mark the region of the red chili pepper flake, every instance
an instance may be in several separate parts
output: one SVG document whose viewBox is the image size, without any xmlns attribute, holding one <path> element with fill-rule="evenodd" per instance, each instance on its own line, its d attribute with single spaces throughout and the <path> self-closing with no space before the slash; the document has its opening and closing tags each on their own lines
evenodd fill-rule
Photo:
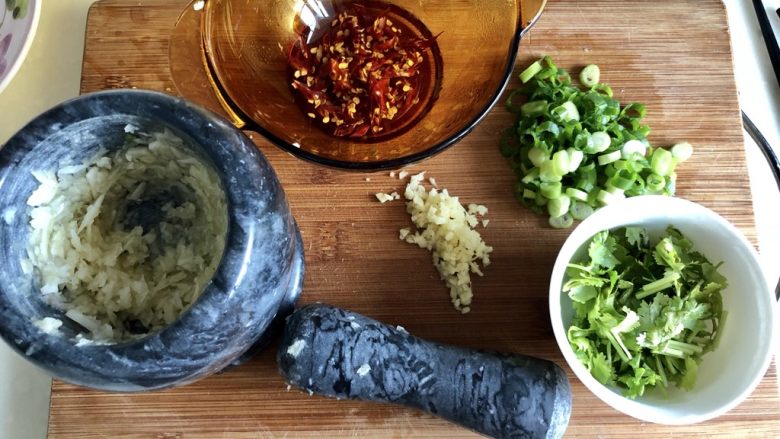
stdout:
<svg viewBox="0 0 780 439">
<path fill-rule="evenodd" d="M 421 65 L 427 61 L 423 53 L 433 45 L 436 37 L 420 38 L 392 22 L 385 12 L 377 12 L 356 2 L 350 4 L 332 21 L 329 29 L 311 45 L 305 43 L 311 29 L 305 28 L 300 32 L 289 53 L 288 60 L 291 76 L 291 85 L 305 114 L 319 123 L 325 130 L 338 137 L 358 138 L 380 136 L 390 122 L 399 120 L 420 102 L 418 95 L 421 84 Z"/>
</svg>

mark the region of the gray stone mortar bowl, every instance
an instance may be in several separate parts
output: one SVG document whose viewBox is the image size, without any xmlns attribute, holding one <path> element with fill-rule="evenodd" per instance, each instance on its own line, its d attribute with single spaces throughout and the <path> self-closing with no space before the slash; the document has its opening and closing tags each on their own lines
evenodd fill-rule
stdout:
<svg viewBox="0 0 780 439">
<path fill-rule="evenodd" d="M 181 99 L 155 92 L 136 90 L 115 90 L 85 95 L 66 102 L 40 115 L 10 139 L 0 150 L 0 322 L 0 336 L 17 352 L 58 379 L 83 386 L 110 391 L 143 391 L 187 384 L 240 362 L 269 340 L 292 309 L 302 288 L 304 266 L 301 238 L 276 175 L 262 154 L 244 134 L 221 117 Z M 29 220 L 27 200 L 37 184 L 30 171 L 60 168 L 60 163 L 81 163 L 102 148 L 110 150 L 121 147 L 128 123 L 148 132 L 165 127 L 181 137 L 194 153 L 209 162 L 220 176 L 227 200 L 229 220 L 225 249 L 216 273 L 197 301 L 172 324 L 140 340 L 109 345 L 77 345 L 73 338 L 80 330 L 77 324 L 43 302 L 33 279 L 22 272 L 20 262 L 26 255 Z M 59 335 L 43 333 L 32 321 L 54 316 L 64 322 Z"/>
</svg>

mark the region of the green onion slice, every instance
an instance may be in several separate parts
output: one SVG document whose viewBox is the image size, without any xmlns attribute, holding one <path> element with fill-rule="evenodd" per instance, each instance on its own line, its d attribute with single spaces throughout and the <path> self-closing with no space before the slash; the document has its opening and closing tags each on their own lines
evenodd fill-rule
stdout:
<svg viewBox="0 0 780 439">
<path fill-rule="evenodd" d="M 622 158 L 626 159 L 631 158 L 635 153 L 642 157 L 646 156 L 647 150 L 647 146 L 639 140 L 634 140 L 632 139 L 625 143 L 621 149 L 621 154 Z"/>
<path fill-rule="evenodd" d="M 673 158 L 672 153 L 662 148 L 657 148 L 653 153 L 651 163 L 651 167 L 654 173 L 660 176 L 666 176 L 670 174 L 674 169 Z"/>
<path fill-rule="evenodd" d="M 537 61 L 533 63 L 520 74 L 520 78 L 521 82 L 525 84 L 530 80 L 538 73 L 542 70 L 541 62 Z"/>
<path fill-rule="evenodd" d="M 556 217 L 550 217 L 548 221 L 550 225 L 554 228 L 564 229 L 569 227 L 573 224 L 573 220 L 572 216 L 568 214 L 566 214 Z"/>
<path fill-rule="evenodd" d="M 585 202 L 578 201 L 573 203 L 570 209 L 571 216 L 576 220 L 583 220 L 592 214 L 594 210 L 590 205 Z"/>
<path fill-rule="evenodd" d="M 541 182 L 539 192 L 544 196 L 549 199 L 555 199 L 560 197 L 562 193 L 562 184 L 559 182 Z"/>
<path fill-rule="evenodd" d="M 575 188 L 570 187 L 565 190 L 565 194 L 571 198 L 577 200 L 585 202 L 587 202 L 588 198 L 588 194 L 585 192 Z"/>
<path fill-rule="evenodd" d="M 532 164 L 536 167 L 540 167 L 548 158 L 547 152 L 537 147 L 532 147 L 528 152 L 528 157 Z"/>
<path fill-rule="evenodd" d="M 678 163 L 683 162 L 689 159 L 692 155 L 693 151 L 693 147 L 687 142 L 675 144 L 671 149 L 671 153 Z"/>
<path fill-rule="evenodd" d="M 523 104 L 520 108 L 520 112 L 523 117 L 529 117 L 536 116 L 544 114 L 547 110 L 547 102 L 542 100 L 537 101 L 533 101 Z"/>
<path fill-rule="evenodd" d="M 547 205 L 548 211 L 551 217 L 559 217 L 567 213 L 571 205 L 571 201 L 569 197 L 565 195 L 560 195 L 558 198 L 550 199 Z"/>
<path fill-rule="evenodd" d="M 593 153 L 600 153 L 608 149 L 611 144 L 611 138 L 606 132 L 600 131 L 591 134 L 592 144 L 592 149 L 586 152 Z"/>
<path fill-rule="evenodd" d="M 599 83 L 600 77 L 600 70 L 598 66 L 594 64 L 590 64 L 584 68 L 580 73 L 579 79 L 582 85 L 589 88 L 593 87 Z"/>
<path fill-rule="evenodd" d="M 647 189 L 654 193 L 658 193 L 658 192 L 662 191 L 666 184 L 665 178 L 660 176 L 656 174 L 652 174 L 647 177 L 646 181 L 646 185 Z"/>
<path fill-rule="evenodd" d="M 621 157 L 621 151 L 617 150 L 619 151 L 614 151 L 610 153 L 599 156 L 598 157 L 598 164 L 603 166 L 604 165 L 614 162 L 620 159 Z"/>
</svg>

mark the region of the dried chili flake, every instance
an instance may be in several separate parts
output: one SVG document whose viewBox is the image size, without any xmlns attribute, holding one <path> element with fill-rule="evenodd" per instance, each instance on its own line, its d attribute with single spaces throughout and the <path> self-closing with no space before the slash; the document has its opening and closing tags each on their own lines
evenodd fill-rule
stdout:
<svg viewBox="0 0 780 439">
<path fill-rule="evenodd" d="M 319 122 L 327 131 L 336 136 L 356 138 L 378 136 L 392 121 L 400 119 L 419 103 L 418 95 L 421 84 L 421 65 L 426 61 L 423 53 L 435 43 L 435 37 L 421 38 L 414 35 L 405 35 L 402 27 L 396 26 L 384 12 L 378 13 L 353 2 L 331 22 L 331 27 L 312 44 L 305 43 L 311 30 L 304 28 L 290 49 L 288 60 L 291 76 L 291 86 L 297 94 L 299 103 L 309 118 Z"/>
</svg>

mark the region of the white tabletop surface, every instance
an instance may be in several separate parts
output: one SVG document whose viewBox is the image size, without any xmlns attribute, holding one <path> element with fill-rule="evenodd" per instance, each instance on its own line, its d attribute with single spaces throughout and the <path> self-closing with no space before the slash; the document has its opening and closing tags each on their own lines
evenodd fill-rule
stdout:
<svg viewBox="0 0 780 439">
<path fill-rule="evenodd" d="M 88 8 L 95 0 L 44 0 L 39 27 L 28 56 L 16 77 L 0 95 L 0 145 L 26 122 L 49 107 L 78 94 L 79 90 L 85 27 Z M 751 2 L 747 0 L 725 0 L 730 21 L 735 70 L 742 107 L 780 154 L 780 88 L 772 70 Z M 38 439 L 46 437 L 50 386 L 50 379 L 16 355 L 0 341 L 0 437 L 20 439 L 30 438 Z M 770 283 L 774 286 L 780 274 L 780 193 L 758 148 L 746 134 L 746 151 L 752 189 L 760 252 Z M 764 0 L 768 13 L 780 40 L 780 19 L 774 11 L 780 6 L 780 0 Z"/>
</svg>

